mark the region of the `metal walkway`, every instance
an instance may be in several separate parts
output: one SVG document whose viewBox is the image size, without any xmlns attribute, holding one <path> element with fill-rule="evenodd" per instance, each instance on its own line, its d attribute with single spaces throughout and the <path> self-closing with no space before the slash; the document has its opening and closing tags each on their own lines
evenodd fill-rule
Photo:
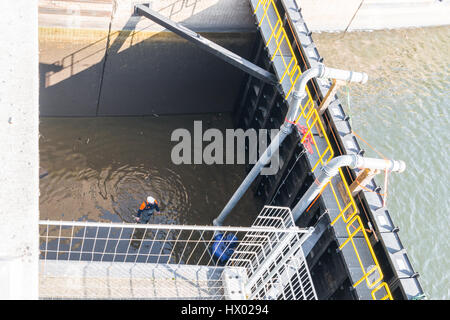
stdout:
<svg viewBox="0 0 450 320">
<path fill-rule="evenodd" d="M 316 299 L 316 295 L 302 249 L 302 245 L 312 231 L 295 227 L 290 209 L 266 206 L 261 212 L 251 227 L 225 227 L 170 225 L 151 225 L 85 222 L 40 221 L 40 298 L 45 299 Z M 219 240 L 222 245 L 223 251 L 214 251 L 212 245 Z M 225 255 L 229 257 L 227 261 L 222 259 Z"/>
</svg>

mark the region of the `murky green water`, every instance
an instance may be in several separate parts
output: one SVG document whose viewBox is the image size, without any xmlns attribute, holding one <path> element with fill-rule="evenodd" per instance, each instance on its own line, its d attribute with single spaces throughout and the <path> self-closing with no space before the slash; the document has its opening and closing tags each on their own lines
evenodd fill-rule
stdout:
<svg viewBox="0 0 450 320">
<path fill-rule="evenodd" d="M 450 299 L 450 250 L 448 236 L 450 225 L 450 196 L 447 188 L 450 178 L 448 157 L 450 128 L 449 123 L 450 91 L 450 26 L 436 28 L 410 29 L 391 31 L 361 32 L 347 33 L 344 37 L 340 34 L 317 34 L 313 36 L 326 65 L 341 68 L 346 68 L 368 72 L 369 82 L 364 85 L 353 85 L 349 88 L 350 94 L 350 104 L 347 103 L 347 91 L 344 87 L 339 94 L 342 101 L 350 115 L 354 131 L 384 155 L 391 158 L 405 160 L 408 169 L 402 174 L 393 174 L 389 175 L 387 206 L 394 221 L 400 228 L 400 237 L 416 270 L 420 273 L 420 280 L 428 296 L 433 299 Z M 364 142 L 360 142 L 367 156 L 378 156 Z M 378 180 L 379 186 L 383 186 L 383 175 Z"/>
</svg>

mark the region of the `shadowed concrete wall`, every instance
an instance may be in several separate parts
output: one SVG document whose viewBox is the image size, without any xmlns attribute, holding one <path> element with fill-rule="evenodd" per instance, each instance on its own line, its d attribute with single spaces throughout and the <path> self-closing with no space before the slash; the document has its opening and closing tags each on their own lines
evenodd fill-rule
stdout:
<svg viewBox="0 0 450 320">
<path fill-rule="evenodd" d="M 243 75 L 242 71 L 201 50 L 194 45 L 179 39 L 177 35 L 168 34 L 164 32 L 153 36 L 119 53 L 113 53 L 113 47 L 109 51 L 104 73 L 98 113 L 102 115 L 112 115 L 121 114 L 124 110 L 127 114 L 180 113 L 231 112 L 240 87 Z M 209 39 L 244 57 L 248 58 L 253 40 L 254 34 L 203 34 Z"/>
<path fill-rule="evenodd" d="M 146 18 L 133 16 L 133 4 L 140 1 L 121 0 L 113 1 L 106 0 L 81 3 L 70 1 L 54 2 L 41 0 L 39 13 L 40 77 L 40 116 L 84 116 L 145 115 L 158 114 L 220 112 L 232 111 L 238 89 L 244 75 L 242 71 L 203 51 L 187 41 L 169 32 Z M 209 39 L 247 59 L 250 55 L 255 35 L 255 26 L 247 0 L 198 0 L 192 1 L 166 0 L 150 2 L 154 10 L 200 33 Z"/>
</svg>

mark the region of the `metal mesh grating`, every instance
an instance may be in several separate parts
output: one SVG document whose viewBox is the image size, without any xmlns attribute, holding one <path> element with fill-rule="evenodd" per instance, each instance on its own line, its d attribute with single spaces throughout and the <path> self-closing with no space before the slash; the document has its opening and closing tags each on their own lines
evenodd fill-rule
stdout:
<svg viewBox="0 0 450 320">
<path fill-rule="evenodd" d="M 123 224 L 113 223 L 40 221 L 40 298 L 88 299 L 257 299 L 282 298 L 286 299 L 315 298 L 305 288 L 312 288 L 310 274 L 303 271 L 306 267 L 301 250 L 301 243 L 309 231 L 294 227 L 289 208 L 265 207 L 251 228 L 234 227 Z M 213 255 L 212 245 L 220 234 L 224 250 L 219 254 Z M 232 256 L 227 264 L 223 258 L 227 249 L 235 248 Z M 240 256 L 244 247 L 242 254 L 251 255 L 256 260 L 246 264 Z M 226 275 L 235 274 L 239 281 L 228 281 Z M 275 297 L 273 288 L 282 289 L 282 293 Z M 260 284 L 253 279 L 264 282 L 262 290 Z M 305 295 L 298 295 L 299 289 L 304 291 Z M 277 270 L 276 275 L 271 275 L 273 270 Z M 291 275 L 294 269 L 297 276 Z M 260 274 L 264 268 L 264 273 L 262 278 Z"/>
</svg>

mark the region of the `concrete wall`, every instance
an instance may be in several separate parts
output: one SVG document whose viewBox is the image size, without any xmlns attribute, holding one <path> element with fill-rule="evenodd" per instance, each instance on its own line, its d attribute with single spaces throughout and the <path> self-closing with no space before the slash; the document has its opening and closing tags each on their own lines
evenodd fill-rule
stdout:
<svg viewBox="0 0 450 320">
<path fill-rule="evenodd" d="M 41 0 L 39 12 L 40 78 L 40 116 L 99 116 L 218 112 L 232 111 L 239 86 L 244 75 L 240 70 L 205 52 L 147 19 L 133 15 L 133 3 L 142 1 L 122 0 L 99 0 L 83 3 L 71 1 L 53 1 Z M 244 57 L 249 57 L 255 36 L 255 28 L 247 0 L 198 0 L 192 1 L 164 0 L 160 1 L 148 1 L 153 9 L 195 31 L 199 32 L 209 39 Z"/>
<path fill-rule="evenodd" d="M 55 27 L 77 29 L 94 29 L 107 30 L 111 21 L 113 30 L 132 29 L 150 31 L 162 31 L 163 29 L 154 23 L 133 15 L 134 5 L 140 3 L 150 4 L 150 8 L 171 19 L 197 31 L 221 32 L 234 30 L 253 29 L 254 21 L 249 10 L 249 4 L 247 0 L 82 0 L 39 0 L 39 27 Z"/>
<path fill-rule="evenodd" d="M 37 1 L 27 0 L 17 0 L 13 1 L 0 1 L 0 42 L 2 46 L 0 53 L 0 198 L 0 299 L 38 299 L 38 230 L 39 208 L 38 198 L 39 194 L 38 111 L 38 63 L 37 20 Z"/>
<path fill-rule="evenodd" d="M 302 14 L 310 30 L 314 32 L 321 31 L 343 31 L 350 24 L 348 31 L 365 30 L 390 29 L 398 28 L 436 26 L 450 24 L 450 0 L 296 0 L 299 7 L 302 7 Z"/>
<path fill-rule="evenodd" d="M 231 111 L 243 76 L 243 72 L 168 32 L 154 33 L 134 33 L 126 31 L 111 33 L 107 51 L 103 46 L 105 41 L 101 34 L 90 41 L 73 41 L 73 35 L 64 40 L 59 40 L 52 35 L 48 36 L 43 35 L 46 30 L 41 29 L 40 49 L 40 112 L 41 116 L 147 115 L 156 114 L 217 112 Z M 248 57 L 253 43 L 254 33 L 216 33 L 203 35 L 211 40 L 244 57 Z M 88 38 L 96 36 L 91 31 L 76 31 L 77 37 Z"/>
</svg>

